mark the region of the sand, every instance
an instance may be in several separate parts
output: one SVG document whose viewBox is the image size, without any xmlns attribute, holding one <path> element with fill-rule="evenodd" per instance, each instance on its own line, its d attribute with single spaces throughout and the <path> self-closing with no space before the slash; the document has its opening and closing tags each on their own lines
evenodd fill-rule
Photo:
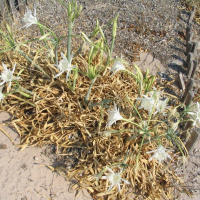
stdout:
<svg viewBox="0 0 200 200">
<path fill-rule="evenodd" d="M 52 160 L 48 157 L 43 154 L 45 147 L 41 148 L 37 147 L 29 147 L 22 151 L 20 151 L 17 147 L 13 145 L 9 138 L 0 130 L 0 200 L 42 200 L 46 199 L 61 200 L 71 200 L 75 199 L 76 191 L 70 189 L 70 184 L 62 176 L 55 172 L 54 172 L 47 167 L 48 165 L 52 165 Z M 0 129 L 2 129 L 9 134 L 16 144 L 20 143 L 19 142 L 18 134 L 11 127 L 5 126 L 0 125 Z M 92 199 L 86 191 L 82 192 L 75 200 L 87 200 Z M 0 112 L 0 124 L 10 119 L 9 113 L 4 112 Z"/>
</svg>

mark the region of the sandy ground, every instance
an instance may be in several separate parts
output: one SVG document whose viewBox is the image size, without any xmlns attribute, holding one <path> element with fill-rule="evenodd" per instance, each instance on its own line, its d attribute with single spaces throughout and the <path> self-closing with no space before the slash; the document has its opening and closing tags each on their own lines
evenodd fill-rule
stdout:
<svg viewBox="0 0 200 200">
<path fill-rule="evenodd" d="M 42 148 L 30 147 L 20 152 L 17 147 L 13 145 L 8 137 L 0 130 L 0 200 L 43 200 L 47 199 L 60 200 L 71 200 L 75 199 L 76 191 L 70 189 L 70 184 L 63 177 L 49 169 L 46 165 L 52 165 L 52 162 L 49 157 L 48 157 L 43 154 L 45 146 Z M 2 129 L 11 136 L 11 137 L 17 145 L 19 142 L 18 134 L 11 128 L 7 126 L 2 126 L 1 123 L 5 122 L 10 118 L 9 114 L 5 112 L 1 112 L 0 115 L 0 129 Z M 89 200 L 91 199 L 87 191 L 83 191 L 75 200 Z"/>
</svg>

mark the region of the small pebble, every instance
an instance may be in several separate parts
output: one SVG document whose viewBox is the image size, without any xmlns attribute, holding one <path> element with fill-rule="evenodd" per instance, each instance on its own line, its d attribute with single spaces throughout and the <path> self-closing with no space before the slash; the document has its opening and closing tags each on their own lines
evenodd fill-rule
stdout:
<svg viewBox="0 0 200 200">
<path fill-rule="evenodd" d="M 38 161 L 39 159 L 39 157 L 35 156 L 34 155 L 34 160 Z"/>
<path fill-rule="evenodd" d="M 195 153 L 199 151 L 196 147 L 193 151 L 193 153 Z"/>
<path fill-rule="evenodd" d="M 7 148 L 6 144 L 0 144 L 0 149 L 6 149 Z"/>
</svg>

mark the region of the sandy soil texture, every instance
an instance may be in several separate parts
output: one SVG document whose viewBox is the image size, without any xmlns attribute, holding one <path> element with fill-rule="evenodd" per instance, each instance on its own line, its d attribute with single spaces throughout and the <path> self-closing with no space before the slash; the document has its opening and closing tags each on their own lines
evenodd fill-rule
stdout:
<svg viewBox="0 0 200 200">
<path fill-rule="evenodd" d="M 43 154 L 45 147 L 41 148 L 31 147 L 26 149 L 20 152 L 17 147 L 13 145 L 9 138 L 1 131 L 3 130 L 10 135 L 16 145 L 19 141 L 18 135 L 13 129 L 7 126 L 2 126 L 1 124 L 10 119 L 9 114 L 5 112 L 1 112 L 0 114 L 0 180 L 0 200 L 43 200 L 47 199 L 60 200 L 71 200 L 75 199 L 76 191 L 71 189 L 72 184 L 68 183 L 62 176 L 54 172 L 47 167 L 48 165 L 52 165 L 51 159 Z M 87 200 L 91 199 L 87 191 L 83 191 L 75 200 Z"/>
</svg>

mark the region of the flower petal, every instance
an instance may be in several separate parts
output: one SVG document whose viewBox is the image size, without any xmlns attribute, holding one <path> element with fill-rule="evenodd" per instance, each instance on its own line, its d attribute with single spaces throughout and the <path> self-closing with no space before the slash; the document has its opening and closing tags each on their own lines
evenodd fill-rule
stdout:
<svg viewBox="0 0 200 200">
<path fill-rule="evenodd" d="M 5 71 L 7 70 L 7 65 L 3 63 L 2 64 L 2 65 Z"/>
<path fill-rule="evenodd" d="M 111 191 L 114 185 L 113 183 L 112 183 L 109 188 L 108 191 Z"/>
<path fill-rule="evenodd" d="M 114 174 L 113 170 L 111 168 L 107 167 L 106 168 L 107 170 L 113 174 Z"/>
<path fill-rule="evenodd" d="M 120 184 L 118 184 L 118 190 L 120 194 L 121 191 Z"/>
<path fill-rule="evenodd" d="M 126 184 L 130 184 L 131 183 L 126 180 L 122 178 L 121 180 L 123 180 Z"/>
<path fill-rule="evenodd" d="M 102 176 L 101 179 L 107 179 L 109 177 L 107 176 Z"/>
<path fill-rule="evenodd" d="M 63 73 L 64 73 L 62 70 L 61 72 L 55 75 L 54 78 L 60 77 L 59 76 Z"/>
<path fill-rule="evenodd" d="M 13 67 L 12 74 L 14 73 L 16 65 L 16 62 Z"/>
</svg>

